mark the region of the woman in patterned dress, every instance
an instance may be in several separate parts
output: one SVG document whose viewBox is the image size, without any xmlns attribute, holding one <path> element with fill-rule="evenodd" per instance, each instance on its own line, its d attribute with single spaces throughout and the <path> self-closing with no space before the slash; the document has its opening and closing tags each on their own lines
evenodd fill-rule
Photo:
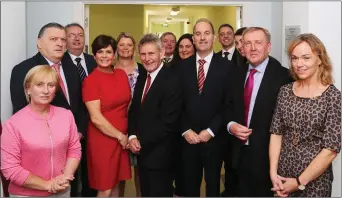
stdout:
<svg viewBox="0 0 342 198">
<path fill-rule="evenodd" d="M 314 34 L 301 34 L 289 45 L 288 52 L 291 62 L 291 66 L 290 70 L 296 82 L 282 86 L 278 97 L 277 104 L 270 129 L 271 135 L 269 151 L 270 159 L 270 175 L 273 185 L 272 189 L 277 196 L 294 196 L 307 197 L 311 196 L 326 197 L 330 197 L 331 193 L 333 177 L 332 162 L 335 158 L 341 147 L 341 92 L 333 85 L 332 74 L 332 66 L 324 45 Z"/>
<path fill-rule="evenodd" d="M 119 34 L 117 41 L 117 47 L 116 60 L 115 68 L 124 70 L 127 74 L 131 91 L 131 98 L 133 98 L 134 89 L 139 75 L 144 69 L 142 65 L 136 62 L 134 58 L 135 47 L 136 43 L 134 37 L 129 34 L 125 32 Z M 136 193 L 136 197 L 141 197 L 139 174 L 137 166 L 137 156 L 130 152 L 130 160 L 131 164 L 134 168 L 134 178 Z M 124 196 L 125 187 L 125 183 L 123 180 L 120 184 L 120 192 L 119 196 L 122 197 Z"/>
</svg>

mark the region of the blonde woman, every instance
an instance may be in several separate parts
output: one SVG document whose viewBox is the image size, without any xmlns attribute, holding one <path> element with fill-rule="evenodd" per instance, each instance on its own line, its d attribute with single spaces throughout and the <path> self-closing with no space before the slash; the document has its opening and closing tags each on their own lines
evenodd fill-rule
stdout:
<svg viewBox="0 0 342 198">
<path fill-rule="evenodd" d="M 26 97 L 29 104 L 15 114 L 5 122 L 1 139 L 1 170 L 6 178 L 10 180 L 9 189 L 10 196 L 49 196 L 70 197 L 70 182 L 74 179 L 73 175 L 78 166 L 81 155 L 81 148 L 77 129 L 73 115 L 69 110 L 51 105 L 50 104 L 54 97 L 59 83 L 58 75 L 53 68 L 47 65 L 42 65 L 31 68 L 24 79 L 24 88 Z"/>
<path fill-rule="evenodd" d="M 325 48 L 322 42 L 314 34 L 302 34 L 295 39 L 288 49 L 288 54 L 291 61 L 291 66 L 290 70 L 296 82 L 282 86 L 278 96 L 277 105 L 270 130 L 271 136 L 269 148 L 270 164 L 270 175 L 273 185 L 272 189 L 277 196 L 322 197 L 330 197 L 331 193 L 333 177 L 332 162 L 341 148 L 341 92 L 333 85 L 332 74 L 332 66 Z"/>
</svg>

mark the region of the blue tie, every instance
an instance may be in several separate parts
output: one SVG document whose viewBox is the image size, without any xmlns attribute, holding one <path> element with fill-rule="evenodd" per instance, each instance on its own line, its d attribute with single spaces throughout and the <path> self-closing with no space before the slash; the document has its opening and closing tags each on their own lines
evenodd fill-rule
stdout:
<svg viewBox="0 0 342 198">
<path fill-rule="evenodd" d="M 82 82 L 86 76 L 86 73 L 81 63 L 81 58 L 77 57 L 79 58 L 76 58 L 75 60 L 77 63 L 77 68 L 79 75 L 81 83 Z"/>
</svg>

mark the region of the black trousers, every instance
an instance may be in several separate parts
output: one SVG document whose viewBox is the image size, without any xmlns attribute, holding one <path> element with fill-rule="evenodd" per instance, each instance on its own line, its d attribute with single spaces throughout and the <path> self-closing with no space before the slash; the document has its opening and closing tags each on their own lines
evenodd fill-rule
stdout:
<svg viewBox="0 0 342 198">
<path fill-rule="evenodd" d="M 232 138 L 233 138 L 230 134 L 226 134 L 228 135 L 225 143 L 222 149 L 222 158 L 224 162 L 223 164 L 225 172 L 224 190 L 221 194 L 222 197 L 234 197 L 238 196 L 238 177 L 237 170 L 232 167 Z"/>
<path fill-rule="evenodd" d="M 149 169 L 138 165 L 139 171 L 141 190 L 142 197 L 173 197 L 173 187 L 172 183 L 173 179 L 172 176 L 172 171 L 171 171 L 167 169 Z"/>
<path fill-rule="evenodd" d="M 206 184 L 206 197 L 216 197 L 220 196 L 220 174 L 222 159 L 221 161 L 220 145 L 218 141 L 213 139 L 210 140 L 206 143 L 201 143 L 193 145 L 187 143 L 184 138 L 182 148 L 182 157 L 183 185 L 182 189 L 183 191 L 183 195 L 187 197 L 200 197 L 200 191 L 203 174 L 204 169 L 204 176 Z"/>
<path fill-rule="evenodd" d="M 254 155 L 255 155 L 253 151 L 255 149 L 250 146 L 246 145 L 242 147 L 240 153 L 240 157 L 238 169 L 238 197 L 273 197 L 273 192 L 271 191 L 272 185 L 269 175 L 269 168 L 267 168 L 267 163 L 265 166 L 261 167 L 258 166 Z"/>
<path fill-rule="evenodd" d="M 71 197 L 81 197 L 79 196 L 86 197 L 96 197 L 97 195 L 97 190 L 93 189 L 89 187 L 88 172 L 87 164 L 86 151 L 86 142 L 84 138 L 81 141 L 82 152 L 82 156 L 80 164 L 81 168 L 80 169 L 79 167 L 75 173 L 75 180 L 71 182 Z M 81 189 L 79 189 L 78 184 L 81 180 Z M 78 192 L 82 191 L 81 192 L 81 193 Z"/>
</svg>

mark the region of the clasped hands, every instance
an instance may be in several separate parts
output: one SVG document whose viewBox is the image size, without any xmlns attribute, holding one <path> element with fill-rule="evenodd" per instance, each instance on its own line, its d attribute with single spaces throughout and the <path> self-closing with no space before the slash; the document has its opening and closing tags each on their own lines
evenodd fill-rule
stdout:
<svg viewBox="0 0 342 198">
<path fill-rule="evenodd" d="M 72 175 L 69 176 L 67 175 L 62 174 L 48 181 L 48 192 L 53 194 L 58 193 L 64 191 L 68 188 L 70 187 L 70 183 L 73 179 L 74 181 L 74 176 Z"/>
<path fill-rule="evenodd" d="M 284 197 L 288 197 L 289 193 L 290 193 L 294 192 L 298 190 L 298 186 L 297 182 L 295 178 L 286 178 L 276 174 L 271 174 L 271 179 L 273 186 L 274 187 L 270 189 L 275 192 L 275 196 Z"/>
<path fill-rule="evenodd" d="M 184 137 L 189 144 L 197 144 L 203 142 L 208 142 L 212 137 L 210 133 L 206 130 L 202 130 L 199 134 L 195 133 L 194 131 L 190 129 L 190 130 L 185 133 L 184 136 Z"/>
</svg>

